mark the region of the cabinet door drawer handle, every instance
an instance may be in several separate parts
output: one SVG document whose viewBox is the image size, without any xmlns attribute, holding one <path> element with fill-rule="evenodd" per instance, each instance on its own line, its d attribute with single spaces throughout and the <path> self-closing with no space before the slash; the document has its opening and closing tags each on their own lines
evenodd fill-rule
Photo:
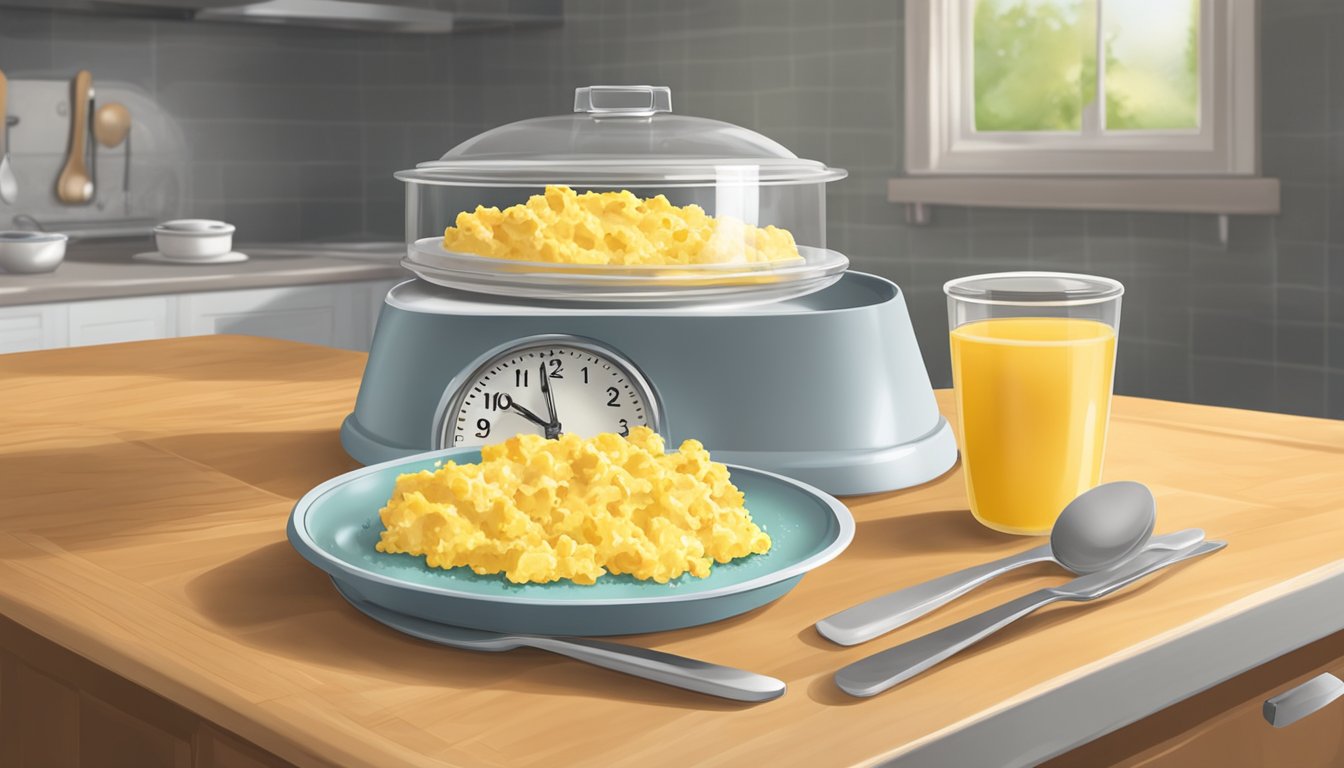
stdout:
<svg viewBox="0 0 1344 768">
<path fill-rule="evenodd" d="M 1334 675 L 1326 673 L 1318 676 L 1286 692 L 1264 701 L 1263 714 L 1267 722 L 1277 728 L 1282 728 L 1318 711 L 1344 695 L 1344 682 Z"/>
</svg>

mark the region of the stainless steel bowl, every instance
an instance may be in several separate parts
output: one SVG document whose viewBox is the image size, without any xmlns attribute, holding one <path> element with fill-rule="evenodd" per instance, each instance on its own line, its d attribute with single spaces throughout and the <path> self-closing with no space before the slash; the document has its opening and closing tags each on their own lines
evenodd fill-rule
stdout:
<svg viewBox="0 0 1344 768">
<path fill-rule="evenodd" d="M 10 273 L 42 273 L 54 271 L 62 262 L 65 255 L 68 238 L 65 234 L 27 231 L 0 231 L 0 269 Z"/>
</svg>

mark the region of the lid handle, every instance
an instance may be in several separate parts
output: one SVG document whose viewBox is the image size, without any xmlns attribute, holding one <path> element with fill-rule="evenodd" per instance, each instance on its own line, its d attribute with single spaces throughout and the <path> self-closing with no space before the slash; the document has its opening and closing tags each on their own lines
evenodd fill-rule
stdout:
<svg viewBox="0 0 1344 768">
<path fill-rule="evenodd" d="M 595 85 L 577 88 L 575 92 L 574 111 L 602 117 L 615 116 L 647 117 L 660 112 L 671 112 L 670 88 L 665 86 L 629 85 L 614 86 L 608 85 Z"/>
</svg>

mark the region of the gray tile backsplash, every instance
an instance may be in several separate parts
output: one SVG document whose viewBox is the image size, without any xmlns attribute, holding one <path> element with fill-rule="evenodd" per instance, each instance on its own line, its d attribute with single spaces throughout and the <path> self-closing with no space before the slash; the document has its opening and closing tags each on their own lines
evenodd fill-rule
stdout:
<svg viewBox="0 0 1344 768">
<path fill-rule="evenodd" d="M 1314 0 L 1262 2 L 1262 160 L 1265 173 L 1283 180 L 1283 215 L 1233 218 L 1226 248 L 1211 216 L 935 208 L 931 225 L 906 226 L 902 208 L 885 202 L 885 180 L 903 171 L 904 82 L 903 2 L 886 0 L 568 0 L 562 27 L 427 37 L 56 15 L 38 11 L 0 10 L 0 66 L 12 76 L 67 76 L 80 66 L 145 86 L 182 122 L 191 145 L 195 196 L 201 213 L 229 217 L 254 236 L 270 238 L 401 237 L 402 191 L 391 172 L 439 155 L 466 137 L 506 121 L 566 111 L 575 86 L 599 82 L 647 82 L 672 86 L 677 111 L 740 123 L 779 140 L 799 154 L 850 169 L 851 177 L 832 186 L 829 199 L 830 243 L 850 255 L 855 268 L 886 275 L 903 285 L 934 384 L 949 384 L 943 280 L 972 272 L 1031 268 L 1081 270 L 1115 277 L 1127 283 L 1116 390 L 1128 394 L 1344 418 L 1344 101 L 1344 48 L 1331 44 L 1344 34 L 1344 4 Z"/>
<path fill-rule="evenodd" d="M 0 66 L 11 79 L 38 78 L 68 79 L 79 69 L 89 69 L 97 82 L 124 81 L 143 87 L 181 126 L 189 149 L 191 215 L 224 217 L 236 223 L 248 240 L 365 237 L 365 184 L 362 58 L 388 50 L 388 36 L 336 31 L 215 24 L 0 8 Z"/>
</svg>

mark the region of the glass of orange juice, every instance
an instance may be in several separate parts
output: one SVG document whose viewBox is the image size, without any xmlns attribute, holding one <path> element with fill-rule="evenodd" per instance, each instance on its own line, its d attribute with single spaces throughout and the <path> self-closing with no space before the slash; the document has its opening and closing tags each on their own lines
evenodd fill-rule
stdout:
<svg viewBox="0 0 1344 768">
<path fill-rule="evenodd" d="M 1030 535 L 1047 534 L 1065 504 L 1100 482 L 1112 392 L 1114 367 L 1123 285 L 1109 278 L 1053 272 L 1015 272 L 970 276 L 949 281 L 943 288 L 948 298 L 953 382 L 958 413 L 958 438 L 971 512 L 982 524 L 1002 532 Z"/>
</svg>

